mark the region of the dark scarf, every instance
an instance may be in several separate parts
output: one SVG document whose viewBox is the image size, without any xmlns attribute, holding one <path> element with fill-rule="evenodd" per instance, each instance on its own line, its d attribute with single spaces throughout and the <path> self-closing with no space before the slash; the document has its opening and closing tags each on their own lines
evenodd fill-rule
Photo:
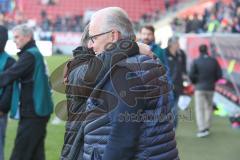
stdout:
<svg viewBox="0 0 240 160">
<path fill-rule="evenodd" d="M 96 79 L 97 80 L 93 89 L 90 95 L 89 96 L 86 115 L 87 116 L 86 121 L 94 119 L 99 116 L 105 114 L 110 108 L 106 109 L 107 104 L 106 106 L 104 99 L 100 98 L 100 94 L 106 98 L 111 99 L 113 105 L 110 107 L 116 106 L 115 102 L 117 102 L 116 97 L 115 97 L 111 94 L 108 92 L 103 91 L 102 88 L 106 83 L 106 82 L 110 80 L 109 77 L 116 69 L 123 60 L 136 55 L 139 54 L 139 50 L 138 46 L 135 42 L 126 40 L 122 40 L 115 43 L 111 44 L 110 43 L 105 52 L 97 56 L 97 57 L 101 59 L 103 63 L 102 67 L 99 73 L 96 73 L 97 76 Z"/>
<path fill-rule="evenodd" d="M 8 38 L 8 32 L 6 28 L 4 26 L 0 25 L 0 53 L 3 52 L 7 42 Z"/>
<path fill-rule="evenodd" d="M 65 78 L 67 78 L 72 70 L 84 64 L 88 64 L 88 68 L 82 80 L 88 89 L 87 93 L 86 90 L 82 90 L 82 86 L 68 86 L 71 87 L 70 91 L 74 91 L 74 95 L 80 95 L 88 93 L 88 94 L 84 96 L 88 96 L 94 87 L 105 75 L 111 68 L 114 65 L 118 62 L 126 58 L 134 55 L 139 53 L 139 49 L 137 44 L 135 42 L 128 40 L 121 40 L 117 42 L 109 44 L 106 49 L 103 53 L 96 56 L 94 55 L 92 50 L 89 50 L 83 47 L 79 47 L 75 49 L 73 54 L 74 58 L 68 62 L 65 68 L 64 75 Z M 64 82 L 68 82 L 68 79 L 67 81 Z"/>
<path fill-rule="evenodd" d="M 95 55 L 92 49 L 89 49 L 85 47 L 80 46 L 78 47 L 77 48 L 73 50 L 73 59 L 69 60 L 66 64 L 64 68 L 64 83 L 66 84 L 68 83 L 68 79 L 69 75 L 71 72 L 72 71 L 79 66 L 83 64 L 87 63 L 92 59 L 96 56 Z"/>
<path fill-rule="evenodd" d="M 135 55 L 138 54 L 139 54 L 139 49 L 137 43 L 134 42 L 129 40 L 121 40 L 114 43 L 112 43 L 106 46 L 106 51 L 101 54 L 100 54 L 96 57 L 102 62 L 100 66 L 97 66 L 100 68 L 101 66 L 101 69 L 99 73 L 97 72 L 95 72 L 97 76 L 97 80 L 98 80 L 102 79 L 109 70 L 115 65 L 122 60 Z M 90 71 L 92 70 L 91 67 L 95 66 L 94 65 L 90 65 Z M 86 74 L 87 76 L 89 75 L 87 74 Z M 90 73 L 91 75 L 91 72 L 89 72 Z"/>
<path fill-rule="evenodd" d="M 71 61 L 68 64 L 68 69 L 66 73 L 70 73 L 73 69 L 77 67 L 81 67 L 81 65 L 86 64 L 88 65 L 87 70 L 81 80 L 82 81 L 80 85 L 69 84 L 66 88 L 66 94 L 69 95 L 80 97 L 89 98 L 90 95 L 96 97 L 101 93 L 96 91 L 94 95 L 92 95 L 93 90 L 100 88 L 99 84 L 103 84 L 104 83 L 99 83 L 100 81 L 105 80 L 104 78 L 111 69 L 115 65 L 122 60 L 140 53 L 139 52 L 139 50 L 138 46 L 135 42 L 126 40 L 122 40 L 115 43 L 109 44 L 107 48 L 104 53 L 100 54 L 97 56 L 88 55 L 84 53 L 81 53 Z M 83 116 L 79 116 L 81 117 L 85 117 L 84 114 Z"/>
</svg>

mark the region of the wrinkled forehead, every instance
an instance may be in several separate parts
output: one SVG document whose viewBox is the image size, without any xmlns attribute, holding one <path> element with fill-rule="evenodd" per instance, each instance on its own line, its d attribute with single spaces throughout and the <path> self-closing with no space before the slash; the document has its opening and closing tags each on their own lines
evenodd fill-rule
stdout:
<svg viewBox="0 0 240 160">
<path fill-rule="evenodd" d="M 89 24 L 89 35 L 94 35 L 97 31 L 98 33 L 98 28 L 101 28 L 99 27 L 101 26 L 97 27 L 97 25 L 96 20 L 94 19 L 92 19 Z M 99 24 L 100 25 L 100 21 Z"/>
<path fill-rule="evenodd" d="M 106 18 L 106 14 L 102 12 L 98 12 L 94 14 L 91 18 L 91 20 L 89 24 L 89 35 L 91 35 L 101 32 L 102 28 L 104 27 L 104 23 Z"/>
</svg>

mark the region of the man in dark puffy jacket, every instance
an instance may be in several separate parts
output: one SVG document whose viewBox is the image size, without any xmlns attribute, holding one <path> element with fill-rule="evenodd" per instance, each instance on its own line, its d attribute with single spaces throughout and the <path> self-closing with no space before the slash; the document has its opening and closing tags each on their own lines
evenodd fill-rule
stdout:
<svg viewBox="0 0 240 160">
<path fill-rule="evenodd" d="M 108 160 L 157 159 L 159 160 L 164 159 L 178 159 L 178 151 L 176 147 L 175 134 L 173 130 L 173 125 L 170 105 L 169 104 L 172 100 L 172 87 L 167 78 L 164 67 L 148 57 L 139 54 L 139 50 L 138 45 L 132 40 L 135 36 L 132 27 L 132 25 L 126 13 L 122 9 L 115 7 L 109 7 L 96 12 L 91 19 L 89 26 L 89 40 L 88 47 L 93 49 L 99 59 L 104 60 L 99 65 L 100 71 L 92 74 L 99 78 L 99 82 L 97 82 L 86 103 L 86 111 L 79 114 L 85 114 L 86 117 L 82 124 L 83 136 L 81 140 L 82 144 L 80 148 L 82 155 L 81 159 L 88 160 L 99 159 Z M 77 159 L 74 156 L 69 159 Z"/>
<path fill-rule="evenodd" d="M 222 72 L 220 67 L 218 63 L 214 58 L 209 56 L 208 53 L 207 46 L 205 45 L 200 45 L 199 49 L 200 53 L 200 55 L 193 63 L 190 70 L 190 78 L 193 84 L 195 84 L 195 106 L 196 118 L 198 130 L 197 137 L 204 137 L 208 135 L 209 135 L 210 123 L 212 115 L 213 95 L 215 86 L 215 82 L 222 77 Z"/>
<path fill-rule="evenodd" d="M 86 103 L 87 99 L 95 86 L 103 77 L 99 76 L 95 76 L 100 72 L 102 64 L 103 64 L 105 56 L 100 56 L 96 57 L 94 52 L 90 49 L 86 48 L 88 40 L 88 25 L 84 31 L 82 35 L 81 46 L 77 47 L 73 52 L 73 58 L 69 60 L 65 66 L 64 71 L 64 82 L 66 86 L 67 104 L 67 110 L 68 116 L 66 124 L 66 130 L 64 139 L 64 143 L 61 155 L 61 159 L 81 159 L 82 155 L 82 150 L 78 148 L 83 144 L 83 130 L 82 123 L 85 117 L 84 113 L 86 108 Z M 138 43 L 141 54 L 147 55 L 152 58 L 153 54 L 147 46 Z M 61 78 L 56 75 L 51 75 L 55 77 Z"/>
<path fill-rule="evenodd" d="M 7 113 L 9 112 L 11 105 L 12 96 L 13 84 L 9 84 L 9 85 L 3 88 L 0 88 L 0 160 L 3 160 L 4 158 L 4 147 L 5 135 L 7 123 L 7 118 L 8 120 Z M 8 33 L 7 29 L 3 26 L 0 26 L 0 68 L 0 73 L 4 72 L 4 70 L 5 70 L 12 66 L 15 62 L 15 60 L 4 51 L 8 38 Z"/>
</svg>

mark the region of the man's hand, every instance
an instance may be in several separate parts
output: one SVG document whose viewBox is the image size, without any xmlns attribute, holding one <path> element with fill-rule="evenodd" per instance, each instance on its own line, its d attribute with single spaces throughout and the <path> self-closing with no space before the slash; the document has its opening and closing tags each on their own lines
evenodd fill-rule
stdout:
<svg viewBox="0 0 240 160">
<path fill-rule="evenodd" d="M 137 42 L 139 49 L 140 54 L 148 56 L 152 58 L 154 58 L 154 54 L 151 50 L 150 46 L 149 46 L 146 44 L 139 42 Z"/>
</svg>

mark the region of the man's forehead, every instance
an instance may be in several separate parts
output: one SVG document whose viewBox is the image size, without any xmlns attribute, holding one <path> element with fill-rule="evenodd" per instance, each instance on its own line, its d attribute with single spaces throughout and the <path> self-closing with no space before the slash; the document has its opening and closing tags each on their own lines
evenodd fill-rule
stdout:
<svg viewBox="0 0 240 160">
<path fill-rule="evenodd" d="M 89 24 L 89 34 L 91 34 L 93 32 L 99 32 L 97 31 L 101 30 L 102 24 L 103 26 L 103 21 L 102 17 L 96 16 L 97 17 L 94 16 L 91 20 Z"/>
<path fill-rule="evenodd" d="M 150 30 L 146 28 L 142 28 L 141 32 L 149 33 L 153 34 L 154 33 Z"/>
<path fill-rule="evenodd" d="M 94 33 L 95 31 L 96 33 L 95 29 L 96 31 L 96 26 L 94 22 L 92 20 L 89 24 L 89 33 L 90 35 Z"/>
</svg>

